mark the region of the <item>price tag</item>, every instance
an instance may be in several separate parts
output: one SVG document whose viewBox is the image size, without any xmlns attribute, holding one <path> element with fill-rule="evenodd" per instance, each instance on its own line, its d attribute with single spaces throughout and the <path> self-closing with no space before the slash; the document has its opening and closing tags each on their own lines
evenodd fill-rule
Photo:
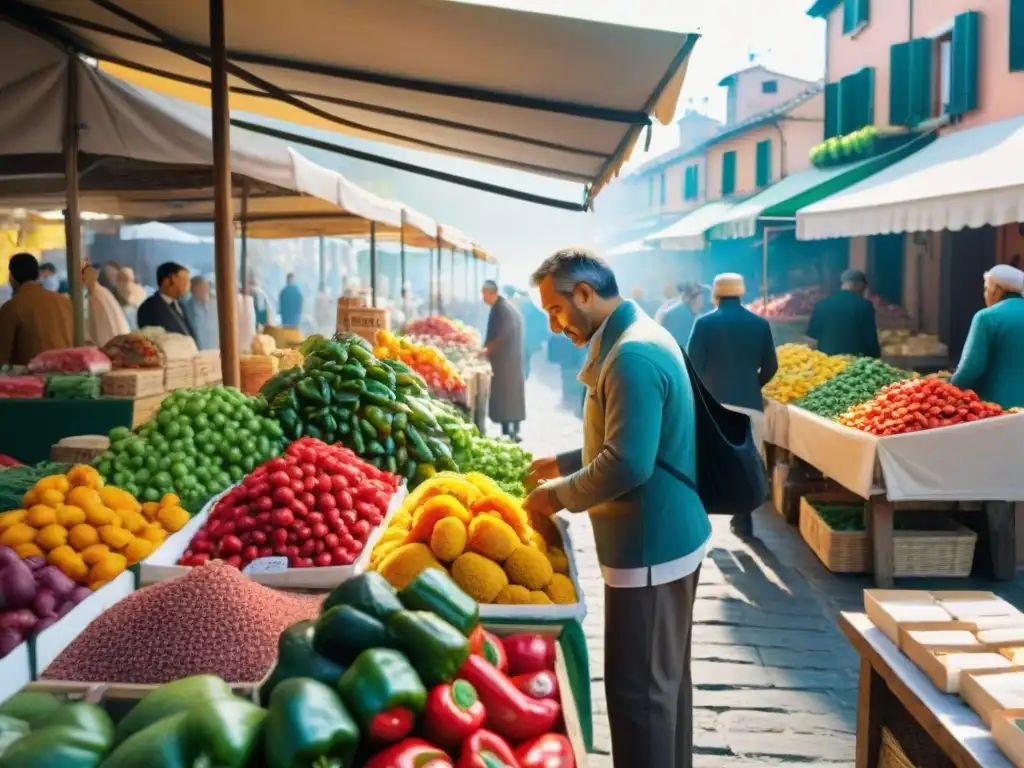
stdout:
<svg viewBox="0 0 1024 768">
<path fill-rule="evenodd" d="M 288 558 L 283 556 L 271 556 L 254 559 L 243 569 L 242 574 L 275 573 L 288 570 Z"/>
</svg>

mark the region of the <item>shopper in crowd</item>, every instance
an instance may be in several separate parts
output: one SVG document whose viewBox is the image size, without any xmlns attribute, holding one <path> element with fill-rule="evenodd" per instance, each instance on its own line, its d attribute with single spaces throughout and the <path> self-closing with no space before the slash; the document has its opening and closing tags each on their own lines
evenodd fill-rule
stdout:
<svg viewBox="0 0 1024 768">
<path fill-rule="evenodd" d="M 87 303 L 87 337 L 97 346 L 103 347 L 111 338 L 129 333 L 130 327 L 121 306 L 113 293 L 99 283 L 99 272 L 96 267 L 86 263 L 82 270 L 82 281 Z"/>
<path fill-rule="evenodd" d="M 818 350 L 829 355 L 843 354 L 878 358 L 881 354 L 875 316 L 875 307 L 864 295 L 868 286 L 866 276 L 858 270 L 848 269 L 841 274 L 841 290 L 821 301 L 813 308 L 807 335 L 815 341 Z"/>
<path fill-rule="evenodd" d="M 98 270 L 99 271 L 98 280 L 99 284 L 111 292 L 120 303 L 124 305 L 124 299 L 119 290 L 117 284 L 117 279 L 118 275 L 121 270 L 121 266 L 116 261 L 108 260 L 101 265 Z"/>
<path fill-rule="evenodd" d="M 40 265 L 40 284 L 47 290 L 54 292 L 60 292 L 61 285 L 61 281 L 58 275 L 55 265 L 49 262 L 45 262 Z"/>
<path fill-rule="evenodd" d="M 681 350 L 669 334 L 633 302 L 621 299 L 614 274 L 607 264 L 587 250 L 571 248 L 554 253 L 533 275 L 552 328 L 580 347 L 589 344 L 588 358 L 581 375 L 589 390 L 582 450 L 533 461 L 529 474 L 530 493 L 523 507 L 533 515 L 550 515 L 564 509 L 575 513 L 589 510 L 605 585 L 605 684 L 614 763 L 617 767 L 682 768 L 692 765 L 692 691 L 690 659 L 692 615 L 700 567 L 711 537 L 710 523 L 698 494 L 677 476 L 695 477 L 697 456 L 694 399 Z"/>
<path fill-rule="evenodd" d="M 632 291 L 632 299 L 645 313 L 652 317 L 657 313 L 659 306 L 655 301 L 648 300 L 645 296 L 644 290 L 640 287 L 635 287 Z"/>
<path fill-rule="evenodd" d="M 73 344 L 71 303 L 68 296 L 47 290 L 39 283 L 40 273 L 39 262 L 30 253 L 18 253 L 11 257 L 8 267 L 12 298 L 0 306 L 0 365 L 25 365 L 39 353 L 50 350 L 68 348 Z"/>
<path fill-rule="evenodd" d="M 672 336 L 681 347 L 685 349 L 689 339 L 694 323 L 704 310 L 704 294 L 700 285 L 695 283 L 685 283 L 679 286 L 679 294 L 677 302 L 664 313 L 660 323 Z"/>
<path fill-rule="evenodd" d="M 281 326 L 285 328 L 299 328 L 302 319 L 303 297 L 300 287 L 295 282 L 295 273 L 289 273 L 286 278 L 286 285 L 279 293 L 279 310 L 281 321 Z"/>
<path fill-rule="evenodd" d="M 252 297 L 255 314 L 255 331 L 260 332 L 270 322 L 270 318 L 273 314 L 270 298 L 260 285 L 260 280 L 258 274 L 254 272 L 250 272 L 248 278 L 248 283 L 246 294 Z"/>
<path fill-rule="evenodd" d="M 128 267 L 123 267 L 118 270 L 115 277 L 116 295 L 124 307 L 130 307 L 136 310 L 147 299 L 146 289 L 135 281 L 134 271 Z"/>
<path fill-rule="evenodd" d="M 197 275 L 191 279 L 189 296 L 183 303 L 186 317 L 195 333 L 195 338 L 198 348 L 202 350 L 219 349 L 219 331 L 216 305 L 211 296 L 211 288 L 209 280 L 204 275 Z"/>
<path fill-rule="evenodd" d="M 959 364 L 951 382 L 958 387 L 975 390 L 982 399 L 997 403 L 1005 409 L 1024 406 L 1024 358 L 1021 354 L 1021 341 L 1024 337 L 1024 271 L 1002 263 L 984 274 L 984 296 L 986 307 L 974 315 Z"/>
<path fill-rule="evenodd" d="M 682 300 L 681 296 L 687 283 L 680 284 L 666 284 L 663 293 L 664 299 L 662 303 L 658 308 L 654 315 L 655 321 L 662 325 L 662 320 L 666 312 Z"/>
<path fill-rule="evenodd" d="M 750 417 L 753 439 L 759 450 L 763 450 L 763 404 L 761 389 L 776 373 L 778 366 L 771 328 L 767 320 L 747 310 L 742 304 L 745 288 L 743 279 L 739 274 L 726 273 L 716 276 L 711 291 L 716 310 L 696 319 L 686 348 L 694 369 L 709 392 L 721 404 Z M 734 516 L 731 524 L 734 534 L 743 537 L 752 536 L 752 517 L 748 514 Z"/>
<path fill-rule="evenodd" d="M 492 378 L 489 407 L 489 420 L 501 425 L 503 434 L 518 442 L 520 438 L 520 424 L 525 418 L 525 386 L 523 356 L 523 321 L 518 311 L 512 303 L 499 294 L 497 284 L 489 279 L 482 286 L 482 300 L 490 307 L 484 344 L 484 352 L 489 358 L 493 374 Z"/>
<path fill-rule="evenodd" d="M 146 299 L 138 309 L 138 324 L 140 328 L 151 326 L 163 327 L 167 332 L 189 335 L 195 339 L 196 335 L 181 303 L 189 289 L 189 271 L 181 265 L 173 262 L 165 262 L 158 267 L 156 275 L 158 292 Z"/>
</svg>

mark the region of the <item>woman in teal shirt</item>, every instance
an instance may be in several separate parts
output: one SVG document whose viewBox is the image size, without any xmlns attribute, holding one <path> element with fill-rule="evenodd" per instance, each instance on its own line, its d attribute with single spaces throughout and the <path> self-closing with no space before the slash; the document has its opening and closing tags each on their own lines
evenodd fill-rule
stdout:
<svg viewBox="0 0 1024 768">
<path fill-rule="evenodd" d="M 1024 297 L 1024 272 L 1010 265 L 998 265 L 984 274 L 984 292 L 986 307 L 974 316 L 961 356 L 960 364 L 951 380 L 955 386 L 976 391 L 983 400 L 997 403 L 1004 408 L 1024 407 Z"/>
</svg>

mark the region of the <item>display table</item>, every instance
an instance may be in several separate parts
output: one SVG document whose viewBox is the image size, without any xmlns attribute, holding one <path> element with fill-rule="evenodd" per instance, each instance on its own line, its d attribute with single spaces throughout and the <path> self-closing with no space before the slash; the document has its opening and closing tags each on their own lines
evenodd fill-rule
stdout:
<svg viewBox="0 0 1024 768">
<path fill-rule="evenodd" d="M 789 447 L 789 406 L 769 398 L 764 398 L 764 407 L 763 438 L 766 443 L 788 451 Z"/>
<path fill-rule="evenodd" d="M 907 764 L 902 762 L 880 760 L 881 750 L 892 750 L 891 740 L 895 740 L 911 764 L 920 768 L 1012 768 L 1011 764 L 996 745 L 987 726 L 958 696 L 942 693 L 863 613 L 841 613 L 838 620 L 839 626 L 861 658 L 857 712 L 856 768 L 867 768 L 882 764 Z"/>
<path fill-rule="evenodd" d="M 132 427 L 134 400 L 122 398 L 101 398 L 94 400 L 5 399 L 0 399 L 0 452 L 27 464 L 49 460 L 51 445 L 67 437 L 83 435 L 106 435 L 117 426 Z"/>
<path fill-rule="evenodd" d="M 819 417 L 791 404 L 789 411 L 789 451 L 850 491 L 870 501 L 866 523 L 873 540 L 875 581 L 882 588 L 893 584 L 893 502 L 983 502 L 988 546 L 994 578 L 1007 579 L 1015 577 L 1015 547 L 1013 502 L 1024 500 L 1024 474 L 1020 470 L 1020 456 L 1024 454 L 1024 413 L 910 434 L 879 438 Z"/>
</svg>

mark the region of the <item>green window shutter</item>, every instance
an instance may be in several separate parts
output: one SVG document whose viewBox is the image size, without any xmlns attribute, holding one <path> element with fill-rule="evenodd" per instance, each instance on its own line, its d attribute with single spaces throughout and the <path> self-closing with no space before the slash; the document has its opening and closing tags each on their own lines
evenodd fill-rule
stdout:
<svg viewBox="0 0 1024 768">
<path fill-rule="evenodd" d="M 910 42 L 893 44 L 890 49 L 889 124 L 894 125 L 912 125 L 911 118 L 911 102 L 910 88 L 911 84 L 910 67 Z"/>
<path fill-rule="evenodd" d="M 980 14 L 976 11 L 969 11 L 955 17 L 952 39 L 950 101 L 948 109 L 950 115 L 959 115 L 977 108 L 978 54 Z"/>
<path fill-rule="evenodd" d="M 859 101 L 858 94 L 860 90 L 860 82 L 856 74 L 851 74 L 841 79 L 839 85 L 840 102 L 839 115 L 838 135 L 843 136 L 857 129 L 859 117 Z"/>
<path fill-rule="evenodd" d="M 759 141 L 756 147 L 756 158 L 755 181 L 756 186 L 760 188 L 770 185 L 772 176 L 771 163 L 771 139 Z"/>
<path fill-rule="evenodd" d="M 868 22 L 870 17 L 870 0 L 844 0 L 843 15 L 843 34 L 849 34 Z"/>
<path fill-rule="evenodd" d="M 1024 71 L 1024 0 L 1010 0 L 1009 33 L 1009 68 L 1011 72 Z"/>
<path fill-rule="evenodd" d="M 929 38 L 919 38 L 909 41 L 909 108 L 908 113 L 909 125 L 915 125 L 931 118 L 932 114 L 932 90 L 933 40 Z"/>
<path fill-rule="evenodd" d="M 858 74 L 860 82 L 860 124 L 858 128 L 874 125 L 875 121 L 874 109 L 875 103 L 875 71 L 873 67 L 864 67 Z"/>
<path fill-rule="evenodd" d="M 659 197 L 660 205 L 665 206 L 667 198 L 666 180 L 667 172 L 663 172 L 659 177 Z"/>
<path fill-rule="evenodd" d="M 690 200 L 697 199 L 699 195 L 698 189 L 699 179 L 698 170 L 698 166 L 694 164 L 689 166 L 685 169 L 684 182 L 684 200 Z"/>
<path fill-rule="evenodd" d="M 736 181 L 736 152 L 733 150 L 724 153 L 722 160 L 722 196 L 732 195 L 735 191 Z"/>
<path fill-rule="evenodd" d="M 840 82 L 826 84 L 824 90 L 825 105 L 824 126 L 824 139 L 828 139 L 839 135 L 840 99 Z"/>
</svg>

